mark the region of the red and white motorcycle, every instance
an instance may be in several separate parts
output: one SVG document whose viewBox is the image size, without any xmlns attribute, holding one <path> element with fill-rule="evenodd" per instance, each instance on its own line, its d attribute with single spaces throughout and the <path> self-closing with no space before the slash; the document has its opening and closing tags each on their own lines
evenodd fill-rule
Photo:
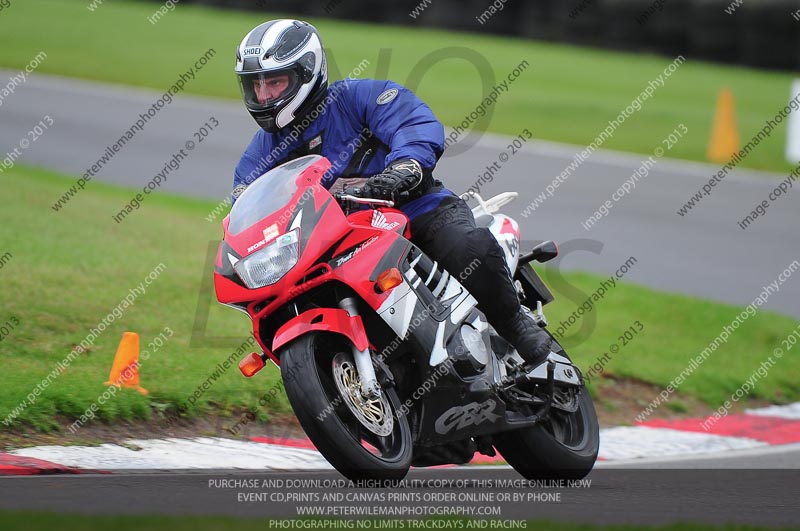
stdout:
<svg viewBox="0 0 800 531">
<path fill-rule="evenodd" d="M 468 463 L 476 451 L 495 456 L 495 449 L 526 478 L 582 478 L 592 469 L 598 453 L 599 429 L 595 411 L 579 370 L 556 341 L 546 363 L 529 367 L 508 342 L 496 334 L 461 283 L 409 241 L 408 218 L 389 201 L 360 197 L 353 191 L 333 195 L 320 184 L 330 161 L 315 154 L 288 162 L 260 177 L 240 196 L 223 223 L 225 233 L 216 258 L 214 279 L 218 301 L 247 313 L 252 318 L 254 334 L 263 352 L 246 356 L 239 365 L 244 376 L 253 376 L 269 359 L 279 365 L 288 399 L 303 429 L 325 458 L 348 478 L 400 479 L 410 467 Z M 489 228 L 503 247 L 522 300 L 539 326 L 547 326 L 542 307 L 554 297 L 528 262 L 552 260 L 558 253 L 555 243 L 546 241 L 521 257 L 518 223 L 497 211 L 517 194 L 504 193 L 485 201 L 474 193 L 476 222 Z"/>
</svg>

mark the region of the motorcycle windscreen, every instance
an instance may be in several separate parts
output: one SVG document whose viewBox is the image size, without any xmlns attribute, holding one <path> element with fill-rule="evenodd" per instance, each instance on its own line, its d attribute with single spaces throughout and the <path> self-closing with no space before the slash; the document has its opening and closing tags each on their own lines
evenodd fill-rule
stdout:
<svg viewBox="0 0 800 531">
<path fill-rule="evenodd" d="M 285 207 L 296 193 L 298 188 L 296 184 L 297 177 L 307 168 L 322 158 L 318 155 L 309 155 L 288 162 L 271 170 L 255 180 L 239 197 L 236 201 L 230 213 L 230 221 L 228 231 L 235 236 L 271 214 Z"/>
</svg>

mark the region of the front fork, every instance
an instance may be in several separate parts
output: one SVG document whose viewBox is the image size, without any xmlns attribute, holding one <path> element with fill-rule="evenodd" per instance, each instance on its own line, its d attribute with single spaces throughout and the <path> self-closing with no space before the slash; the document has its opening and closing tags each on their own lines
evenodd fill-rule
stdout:
<svg viewBox="0 0 800 531">
<path fill-rule="evenodd" d="M 365 398 L 372 399 L 380 397 L 380 387 L 372 362 L 369 345 L 363 351 L 358 349 L 356 345 L 351 343 L 352 352 L 360 380 L 361 393 Z M 356 298 L 350 297 L 342 299 L 339 303 L 339 307 L 344 310 L 352 317 L 358 316 L 357 303 Z"/>
</svg>

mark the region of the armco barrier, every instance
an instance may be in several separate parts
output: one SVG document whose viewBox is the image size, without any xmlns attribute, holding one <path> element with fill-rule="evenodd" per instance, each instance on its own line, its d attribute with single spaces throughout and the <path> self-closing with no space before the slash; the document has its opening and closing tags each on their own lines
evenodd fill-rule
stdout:
<svg viewBox="0 0 800 531">
<path fill-rule="evenodd" d="M 695 0 L 691 18 L 688 21 L 689 46 L 698 56 L 712 60 L 726 62 L 735 62 L 742 56 L 743 40 L 740 29 L 744 15 L 744 9 L 738 9 L 730 15 L 724 12 L 725 8 L 730 6 L 730 0 Z M 723 17 L 719 14 L 725 13 Z"/>
</svg>

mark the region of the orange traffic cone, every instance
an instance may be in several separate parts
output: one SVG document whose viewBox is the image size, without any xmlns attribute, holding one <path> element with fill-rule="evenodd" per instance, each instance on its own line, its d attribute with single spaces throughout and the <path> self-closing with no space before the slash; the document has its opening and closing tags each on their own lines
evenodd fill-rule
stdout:
<svg viewBox="0 0 800 531">
<path fill-rule="evenodd" d="M 131 332 L 125 332 L 118 347 L 108 380 L 104 385 L 116 385 L 128 388 L 134 388 L 143 395 L 147 395 L 148 391 L 139 386 L 139 334 Z"/>
<path fill-rule="evenodd" d="M 710 142 L 706 157 L 713 162 L 722 163 L 726 163 L 730 161 L 739 150 L 740 140 L 736 124 L 734 105 L 734 97 L 732 91 L 728 88 L 723 88 L 718 97 Z"/>
</svg>

